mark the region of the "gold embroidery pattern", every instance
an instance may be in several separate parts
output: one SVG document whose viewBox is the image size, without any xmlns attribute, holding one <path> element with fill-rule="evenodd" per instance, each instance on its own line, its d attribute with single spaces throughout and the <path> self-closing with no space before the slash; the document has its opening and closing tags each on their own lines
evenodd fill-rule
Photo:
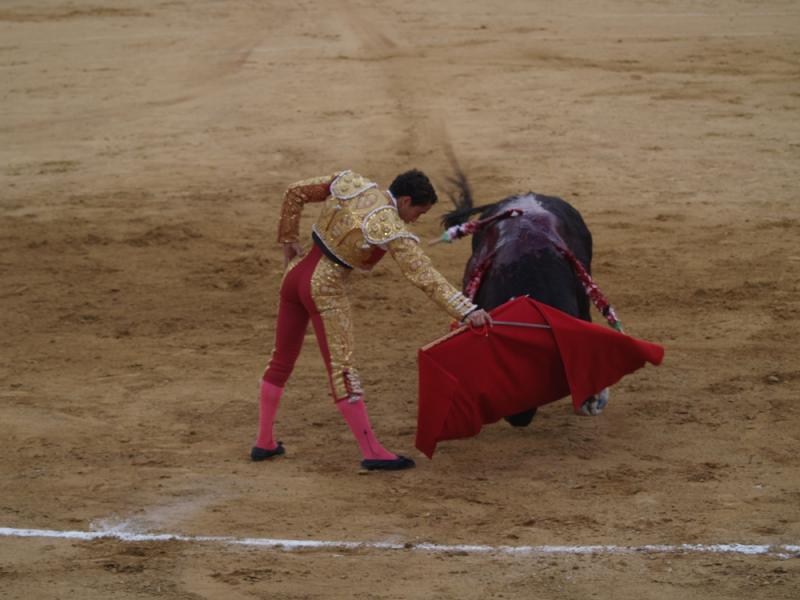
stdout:
<svg viewBox="0 0 800 600">
<path fill-rule="evenodd" d="M 262 377 L 266 375 L 268 369 L 271 362 L 275 355 L 277 349 L 274 343 L 272 349 L 270 353 L 270 359 L 265 366 L 264 371 Z M 275 315 L 279 314 L 281 299 L 279 294 L 278 296 L 275 308 Z M 284 276 L 285 278 L 285 273 Z"/>
<path fill-rule="evenodd" d="M 301 181 L 291 185 L 285 193 L 282 206 L 278 232 L 278 243 L 290 243 L 297 242 L 299 238 L 299 232 L 300 218 L 304 205 L 309 202 L 319 202 L 328 197 L 327 186 L 331 180 L 332 176 L 324 176 Z"/>
<path fill-rule="evenodd" d="M 461 320 L 470 312 L 477 307 L 458 290 L 447 281 L 432 265 L 431 261 L 420 248 L 417 242 L 406 237 L 400 237 L 391 241 L 388 245 L 389 251 L 399 266 L 404 276 L 454 318 Z"/>
<path fill-rule="evenodd" d="M 373 183 L 362 176 L 351 171 L 344 171 L 338 175 L 331 185 L 331 194 L 335 197 L 341 200 L 348 200 L 353 198 L 371 188 L 376 188 L 377 184 Z"/>
<path fill-rule="evenodd" d="M 346 263 L 358 269 L 368 269 L 375 265 L 371 260 L 374 249 L 365 238 L 362 226 L 364 219 L 374 211 L 383 207 L 390 208 L 388 196 L 376 188 L 371 188 L 349 200 L 341 201 L 332 196 L 325 202 L 320 216 L 314 225 L 314 229 L 329 250 Z"/>
<path fill-rule="evenodd" d="M 324 325 L 330 355 L 333 392 L 337 400 L 363 394 L 358 373 L 351 362 L 354 345 L 351 311 L 347 290 L 348 270 L 323 257 L 316 267 L 311 280 L 311 293 Z"/>
<path fill-rule="evenodd" d="M 412 234 L 407 230 L 396 209 L 392 206 L 385 206 L 374 210 L 367 216 L 362 226 L 362 230 L 365 238 L 368 243 L 378 245 L 385 244 L 395 239 L 402 237 L 410 238 L 418 242 L 418 238 Z"/>
<path fill-rule="evenodd" d="M 367 190 L 349 202 L 349 207 L 353 212 L 362 216 L 373 209 L 387 204 L 389 200 L 385 194 L 375 187 Z"/>
<path fill-rule="evenodd" d="M 351 369 L 343 369 L 343 376 L 347 390 L 348 398 L 352 401 L 362 397 L 364 394 L 360 379 L 356 371 Z"/>
</svg>

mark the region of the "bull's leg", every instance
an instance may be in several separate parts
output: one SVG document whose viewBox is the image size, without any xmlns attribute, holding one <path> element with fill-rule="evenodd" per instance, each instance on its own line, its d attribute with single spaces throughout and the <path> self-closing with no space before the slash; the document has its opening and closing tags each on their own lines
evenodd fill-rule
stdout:
<svg viewBox="0 0 800 600">
<path fill-rule="evenodd" d="M 590 397 L 583 403 L 580 410 L 580 414 L 586 416 L 596 416 L 602 413 L 604 409 L 607 405 L 609 400 L 610 392 L 609 388 L 605 388 L 601 392 Z"/>
<path fill-rule="evenodd" d="M 532 421 L 536 413 L 537 409 L 533 407 L 533 409 L 512 415 L 504 418 L 506 421 L 513 426 L 518 427 L 525 427 L 529 425 Z"/>
</svg>

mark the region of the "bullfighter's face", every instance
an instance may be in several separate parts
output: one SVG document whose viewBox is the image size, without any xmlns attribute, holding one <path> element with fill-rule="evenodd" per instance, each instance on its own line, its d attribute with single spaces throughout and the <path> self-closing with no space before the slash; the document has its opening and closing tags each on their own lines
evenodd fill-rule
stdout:
<svg viewBox="0 0 800 600">
<path fill-rule="evenodd" d="M 416 222 L 419 217 L 429 211 L 433 204 L 417 205 L 412 205 L 410 196 L 402 196 L 397 198 L 397 209 L 400 217 L 404 222 L 409 223 Z"/>
</svg>

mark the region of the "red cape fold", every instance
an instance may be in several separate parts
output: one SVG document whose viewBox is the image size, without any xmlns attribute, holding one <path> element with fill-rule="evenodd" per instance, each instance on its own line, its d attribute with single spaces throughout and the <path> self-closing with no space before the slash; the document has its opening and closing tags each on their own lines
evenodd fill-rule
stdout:
<svg viewBox="0 0 800 600">
<path fill-rule="evenodd" d="M 484 424 L 493 423 L 504 417 L 552 402 L 568 395 L 572 396 L 573 408 L 577 412 L 586 399 L 648 363 L 658 365 L 663 361 L 664 350 L 661 346 L 625 335 L 606 327 L 579 320 L 551 307 L 522 296 L 491 310 L 493 320 L 542 325 L 546 328 L 499 325 L 487 330 L 460 329 L 422 348 L 418 354 L 419 380 L 419 399 L 416 447 L 431 459 L 439 441 L 476 436 Z"/>
</svg>

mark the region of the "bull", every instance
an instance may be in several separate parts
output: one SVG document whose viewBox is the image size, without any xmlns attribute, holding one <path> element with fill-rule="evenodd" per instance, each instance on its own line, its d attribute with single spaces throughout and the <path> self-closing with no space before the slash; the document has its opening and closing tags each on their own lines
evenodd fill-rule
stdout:
<svg viewBox="0 0 800 600">
<path fill-rule="evenodd" d="M 479 306 L 488 311 L 513 298 L 526 295 L 582 320 L 591 322 L 590 305 L 586 282 L 591 273 L 592 251 L 592 235 L 579 211 L 562 198 L 530 192 L 507 197 L 494 203 L 475 206 L 471 189 L 462 171 L 456 167 L 456 175 L 451 180 L 456 190 L 449 194 L 456 208 L 442 217 L 442 224 L 447 230 L 466 223 L 474 214 L 485 225 L 476 230 L 472 237 L 472 254 L 466 266 L 463 279 L 463 290 Z M 608 404 L 608 388 L 582 402 L 580 413 L 589 416 L 599 415 Z M 527 411 L 506 417 L 506 421 L 516 427 L 524 427 L 530 424 L 536 412 L 534 408 Z"/>
</svg>

